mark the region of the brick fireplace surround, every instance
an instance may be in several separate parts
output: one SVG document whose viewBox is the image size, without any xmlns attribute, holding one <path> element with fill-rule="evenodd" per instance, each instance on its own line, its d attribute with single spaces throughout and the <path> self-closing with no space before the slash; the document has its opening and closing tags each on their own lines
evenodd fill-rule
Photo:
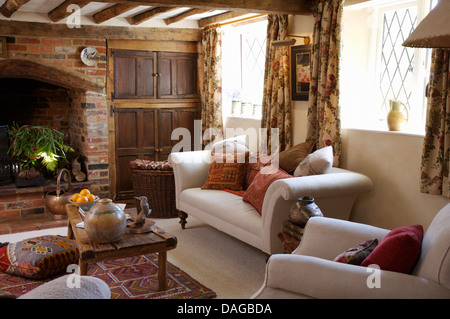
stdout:
<svg viewBox="0 0 450 319">
<path fill-rule="evenodd" d="M 70 74 L 77 74 L 102 88 L 96 92 L 77 88 L 76 83 L 72 83 L 70 87 L 65 83 L 53 92 L 68 92 L 65 101 L 68 107 L 55 106 L 52 99 L 47 97 L 44 102 L 46 107 L 39 110 L 39 114 L 46 113 L 46 120 L 49 124 L 58 126 L 68 136 L 71 145 L 84 156 L 88 182 L 82 185 L 90 185 L 90 189 L 95 193 L 103 197 L 109 197 L 108 111 L 105 92 L 107 68 L 106 60 L 106 41 L 102 40 L 57 38 L 11 36 L 7 36 L 7 59 L 0 62 L 14 64 L 16 59 L 35 62 L 40 66 L 56 67 L 61 71 Z M 17 189 L 11 186 L 0 186 L 0 234 L 10 233 L 62 226 L 66 225 L 66 216 L 52 215 L 45 207 L 44 197 L 47 192 L 57 189 L 54 184 L 43 187 L 24 189 Z M 100 59 L 97 65 L 90 67 L 83 64 L 80 58 L 81 50 L 88 46 L 95 47 L 100 54 Z M 4 102 L 0 102 L 0 114 L 9 108 Z M 35 73 L 31 68 L 29 78 L 39 81 Z M 13 71 L 9 76 L 1 75 L 0 77 L 23 77 L 23 75 L 16 76 Z M 42 81 L 49 83 L 48 78 Z M 59 83 L 51 83 L 57 86 Z M 61 101 L 61 97 L 55 99 Z"/>
</svg>

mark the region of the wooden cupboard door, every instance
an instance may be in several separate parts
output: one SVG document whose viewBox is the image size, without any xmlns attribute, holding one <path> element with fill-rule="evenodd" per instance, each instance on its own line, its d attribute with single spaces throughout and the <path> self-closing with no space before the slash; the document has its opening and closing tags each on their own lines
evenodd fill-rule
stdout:
<svg viewBox="0 0 450 319">
<path fill-rule="evenodd" d="M 155 92 L 155 78 L 154 74 L 156 73 L 155 66 L 155 62 L 153 56 L 148 58 L 143 58 L 139 60 L 138 71 L 138 84 L 139 98 L 143 98 L 152 99 L 156 97 Z"/>
<path fill-rule="evenodd" d="M 146 110 L 140 109 L 115 109 L 116 144 L 115 148 L 116 164 L 116 198 L 121 199 L 128 198 L 134 194 L 131 176 L 129 168 L 129 162 L 138 158 L 143 159 L 156 160 L 156 126 L 157 110 L 153 109 Z"/>
<path fill-rule="evenodd" d="M 134 98 L 137 96 L 136 75 L 137 65 L 137 61 L 135 58 L 127 56 L 114 56 L 114 97 L 119 99 L 120 98 Z"/>
<path fill-rule="evenodd" d="M 159 133 L 158 142 L 158 154 L 157 156 L 158 160 L 166 160 L 171 152 L 173 147 L 183 139 L 185 138 L 189 138 L 190 150 L 194 150 L 194 139 L 195 135 L 194 131 L 195 125 L 194 121 L 200 117 L 200 112 L 195 108 L 181 108 L 179 109 L 160 109 L 158 113 L 158 135 Z M 172 139 L 172 132 L 177 128 L 186 128 L 189 132 L 189 136 L 175 136 L 176 139 Z"/>
<path fill-rule="evenodd" d="M 119 99 L 152 99 L 156 97 L 155 86 L 155 53 L 150 51 L 113 50 L 114 62 L 114 98 Z"/>
<path fill-rule="evenodd" d="M 187 53 L 158 52 L 158 93 L 158 98 L 176 99 L 193 98 L 198 98 L 199 96 L 197 81 L 197 54 Z"/>
<path fill-rule="evenodd" d="M 190 145 L 190 149 L 183 149 L 183 151 L 195 151 L 195 120 L 200 120 L 200 113 L 199 109 L 193 108 L 181 108 L 177 110 L 177 123 L 176 127 L 181 128 L 185 128 L 189 131 Z M 180 139 L 175 141 L 175 144 L 181 141 L 181 137 Z M 199 133 L 201 136 L 201 127 Z M 199 140 L 199 144 L 201 143 Z"/>
<path fill-rule="evenodd" d="M 173 130 L 176 126 L 176 111 L 172 109 L 159 109 L 158 114 L 158 160 L 167 160 L 168 156 L 170 153 L 174 144 L 174 143 L 171 139 L 171 134 Z"/>
<path fill-rule="evenodd" d="M 172 81 L 173 76 L 172 73 L 172 61 L 166 58 L 162 58 L 158 52 L 158 82 L 157 86 L 158 90 L 158 95 L 157 93 L 158 98 L 172 98 L 172 90 L 173 92 Z"/>
</svg>

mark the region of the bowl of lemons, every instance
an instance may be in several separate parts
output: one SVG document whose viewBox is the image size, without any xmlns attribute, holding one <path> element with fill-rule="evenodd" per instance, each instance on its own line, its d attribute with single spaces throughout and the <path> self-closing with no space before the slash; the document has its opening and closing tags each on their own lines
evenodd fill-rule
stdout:
<svg viewBox="0 0 450 319">
<path fill-rule="evenodd" d="M 99 197 L 93 194 L 88 190 L 90 189 L 83 189 L 78 193 L 73 194 L 70 200 L 69 201 L 70 204 L 72 204 L 77 207 L 81 207 L 84 209 L 82 210 L 87 210 L 98 202 L 99 198 Z"/>
</svg>

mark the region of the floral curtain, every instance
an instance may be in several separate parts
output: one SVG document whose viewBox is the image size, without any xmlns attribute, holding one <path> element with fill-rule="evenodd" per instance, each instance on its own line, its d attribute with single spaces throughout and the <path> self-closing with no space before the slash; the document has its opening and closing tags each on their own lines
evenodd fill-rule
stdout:
<svg viewBox="0 0 450 319">
<path fill-rule="evenodd" d="M 327 0 L 319 3 L 315 5 L 313 15 L 314 13 L 315 23 L 313 37 L 311 81 L 308 114 L 307 140 L 315 140 L 317 148 L 321 148 L 332 144 L 334 152 L 334 166 L 339 166 L 339 162 L 341 151 L 341 131 L 339 99 L 339 72 L 341 25 L 343 5 L 343 0 Z"/>
<path fill-rule="evenodd" d="M 431 74 L 429 86 L 427 109 L 426 130 L 423 147 L 421 167 L 421 192 L 425 193 L 442 195 L 450 199 L 449 167 L 450 133 L 450 62 L 449 64 L 450 53 L 450 49 L 432 49 L 432 56 Z"/>
<path fill-rule="evenodd" d="M 266 129 L 266 136 L 262 138 L 261 151 L 270 154 L 272 150 L 282 151 L 290 147 L 292 143 L 291 110 L 290 85 L 289 76 L 289 46 L 277 47 L 272 47 L 272 41 L 285 39 L 287 34 L 288 22 L 288 15 L 269 15 L 268 20 L 266 50 L 266 55 L 262 109 L 262 118 L 261 127 Z M 271 143 L 273 129 L 278 129 L 279 139 L 279 148 Z"/>
<path fill-rule="evenodd" d="M 223 133 L 222 102 L 222 32 L 216 27 L 211 27 L 203 30 L 202 35 L 203 70 L 203 85 L 201 99 L 201 113 L 203 138 L 204 144 L 208 144 L 213 137 L 213 135 L 222 137 Z"/>
</svg>

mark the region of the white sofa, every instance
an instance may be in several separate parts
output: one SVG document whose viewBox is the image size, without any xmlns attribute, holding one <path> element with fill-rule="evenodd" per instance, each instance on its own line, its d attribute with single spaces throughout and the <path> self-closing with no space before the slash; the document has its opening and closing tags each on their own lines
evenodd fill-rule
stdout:
<svg viewBox="0 0 450 319">
<path fill-rule="evenodd" d="M 340 298 L 358 299 L 363 298 L 374 299 L 411 298 L 450 298 L 450 204 L 446 204 L 435 217 L 423 236 L 420 255 L 410 274 L 403 273 L 390 270 L 379 270 L 376 274 L 367 267 L 333 261 L 336 256 L 359 243 L 371 238 L 376 238 L 380 241 L 391 231 L 369 225 L 327 218 L 313 218 L 307 223 L 302 241 L 297 249 L 291 254 L 279 254 L 271 256 L 266 266 L 265 280 L 262 287 L 251 297 L 255 299 Z M 400 251 L 396 256 L 403 259 L 405 254 Z"/>
<path fill-rule="evenodd" d="M 222 190 L 201 189 L 207 178 L 209 170 L 211 151 L 206 151 L 174 152 L 170 154 L 169 160 L 173 166 L 175 181 L 176 208 L 180 211 L 197 218 L 217 229 L 232 236 L 269 254 L 282 252 L 282 245 L 277 235 L 282 228 L 282 221 L 287 218 L 291 207 L 299 197 L 308 195 L 313 197 L 325 216 L 348 220 L 355 200 L 359 193 L 370 191 L 373 185 L 369 178 L 361 174 L 338 168 L 331 168 L 326 174 L 290 178 L 278 180 L 272 183 L 265 194 L 261 215 L 248 203 L 243 201 L 242 197 Z"/>
</svg>

